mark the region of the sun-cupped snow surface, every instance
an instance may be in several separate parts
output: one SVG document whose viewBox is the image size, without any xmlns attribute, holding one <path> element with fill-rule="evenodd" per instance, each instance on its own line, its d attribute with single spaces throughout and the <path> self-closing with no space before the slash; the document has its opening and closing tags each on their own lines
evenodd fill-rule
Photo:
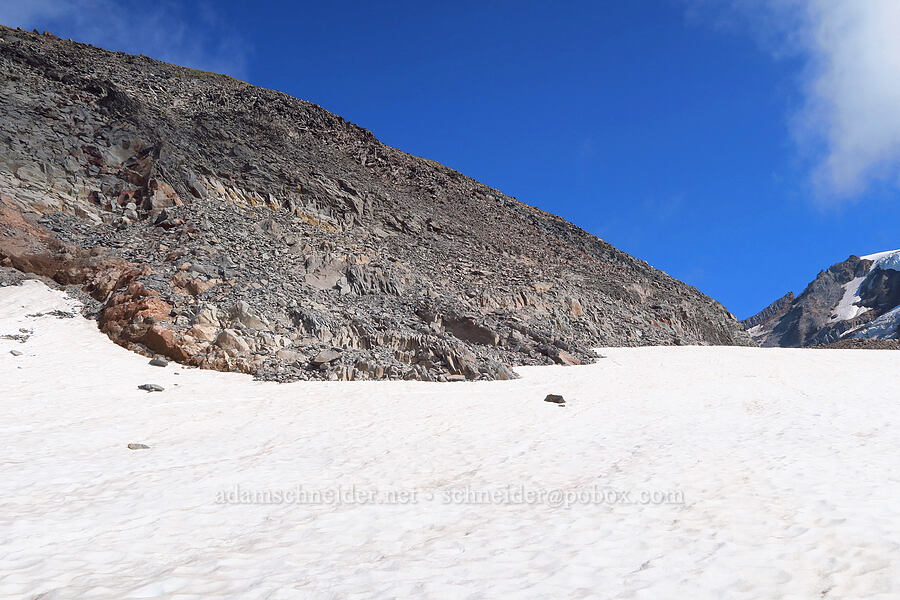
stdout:
<svg viewBox="0 0 900 600">
<path fill-rule="evenodd" d="M 147 359 L 114 345 L 82 317 L 26 316 L 73 307 L 66 297 L 35 282 L 0 289 L 0 336 L 0 376 L 0 597 L 23 598 L 686 598 L 884 598 L 900 597 L 900 368 L 900 352 L 702 347 L 604 349 L 605 358 L 589 366 L 522 368 L 520 380 L 488 383 L 355 382 L 265 383 L 243 375 L 148 365 Z M 565 395 L 565 407 L 542 401 L 548 392 Z M 148 393 L 137 387 L 157 383 L 165 391 Z M 146 444 L 148 449 L 129 450 L 128 443 Z"/>
<path fill-rule="evenodd" d="M 900 270 L 900 249 L 896 250 L 882 252 L 861 257 L 863 259 L 872 260 L 874 263 L 869 271 L 879 268 L 886 270 L 890 269 L 895 270 Z"/>
</svg>

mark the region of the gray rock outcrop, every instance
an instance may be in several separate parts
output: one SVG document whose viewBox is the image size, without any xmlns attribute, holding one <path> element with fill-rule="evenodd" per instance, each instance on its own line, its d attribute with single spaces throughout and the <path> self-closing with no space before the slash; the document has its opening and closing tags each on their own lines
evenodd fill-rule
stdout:
<svg viewBox="0 0 900 600">
<path fill-rule="evenodd" d="M 97 300 L 100 328 L 124 347 L 207 368 L 244 371 L 274 380 L 411 378 L 437 380 L 509 378 L 514 365 L 592 362 L 594 346 L 752 343 L 735 318 L 712 299 L 555 216 L 522 203 L 442 165 L 384 145 L 369 132 L 313 104 L 227 77 L 3 27 L 0 42 L 0 260 L 4 266 L 34 273 L 83 289 Z"/>
</svg>

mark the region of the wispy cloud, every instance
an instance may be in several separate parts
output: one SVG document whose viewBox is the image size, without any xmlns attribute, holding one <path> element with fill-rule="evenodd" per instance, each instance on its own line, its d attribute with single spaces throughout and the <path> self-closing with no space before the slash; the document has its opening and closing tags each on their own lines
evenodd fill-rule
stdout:
<svg viewBox="0 0 900 600">
<path fill-rule="evenodd" d="M 876 181 L 888 181 L 900 187 L 900 30 L 900 3 L 896 0 L 735 0 L 715 2 L 711 0 L 692 0 L 688 2 L 690 16 L 724 28 L 750 30 L 767 49 L 779 56 L 801 56 L 806 66 L 799 80 L 804 101 L 793 117 L 794 130 L 801 148 L 812 163 L 811 178 L 821 198 L 834 200 L 856 197 Z"/>
<path fill-rule="evenodd" d="M 240 78 L 246 78 L 248 43 L 218 15 L 213 5 L 206 3 L 178 4 L 168 0 L 141 3 L 121 2 L 113 0 L 28 0 L 0 3 L 0 23 L 8 26 L 51 31 L 57 35 L 109 49 L 145 55 L 161 60 L 195 68 L 225 73 Z"/>
</svg>

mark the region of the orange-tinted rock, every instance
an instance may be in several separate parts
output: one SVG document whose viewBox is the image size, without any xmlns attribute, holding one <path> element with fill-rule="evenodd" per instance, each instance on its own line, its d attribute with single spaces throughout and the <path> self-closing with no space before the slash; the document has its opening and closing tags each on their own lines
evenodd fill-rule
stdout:
<svg viewBox="0 0 900 600">
<path fill-rule="evenodd" d="M 149 181 L 148 186 L 148 196 L 144 207 L 148 210 L 153 211 L 157 211 L 174 206 L 180 206 L 183 204 L 175 190 L 169 184 L 154 179 Z"/>
<path fill-rule="evenodd" d="M 182 347 L 180 342 L 174 331 L 159 324 L 153 324 L 142 337 L 141 341 L 148 349 L 172 359 L 181 362 L 185 362 L 191 357 Z"/>
<path fill-rule="evenodd" d="M 172 306 L 156 296 L 143 296 L 126 293 L 114 294 L 101 314 L 100 322 L 101 330 L 106 331 L 106 324 L 110 322 L 131 323 L 138 319 L 153 323 L 168 320 Z"/>
<path fill-rule="evenodd" d="M 187 272 L 178 272 L 172 279 L 173 286 L 192 296 L 196 296 L 210 289 L 216 285 L 218 281 L 214 279 L 207 280 L 199 277 L 191 277 Z"/>
</svg>

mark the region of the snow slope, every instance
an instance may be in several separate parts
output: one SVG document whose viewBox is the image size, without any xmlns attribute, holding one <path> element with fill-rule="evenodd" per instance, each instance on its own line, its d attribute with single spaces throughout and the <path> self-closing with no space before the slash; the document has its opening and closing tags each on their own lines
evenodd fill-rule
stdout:
<svg viewBox="0 0 900 600">
<path fill-rule="evenodd" d="M 900 597 L 900 369 L 900 353 L 877 351 L 688 347 L 609 349 L 594 366 L 523 368 L 520 380 L 484 383 L 360 382 L 262 383 L 241 375 L 147 365 L 147 359 L 113 345 L 87 319 L 25 316 L 72 305 L 61 293 L 31 282 L 0 289 L 0 335 L 33 329 L 28 341 L 0 340 L 0 597 L 83 598 L 348 598 L 885 598 Z M 564 409 L 542 401 L 547 393 L 561 393 L 570 401 Z M 158 382 L 166 391 L 148 394 L 136 387 Z M 267 492 L 270 503 L 236 503 Z M 147 450 L 128 450 L 131 442 L 148 444 Z"/>
<path fill-rule="evenodd" d="M 830 322 L 852 319 L 868 309 L 857 304 L 860 300 L 860 287 L 868 275 L 868 272 L 866 275 L 859 277 L 853 279 L 844 285 L 844 294 L 833 312 Z"/>
</svg>

